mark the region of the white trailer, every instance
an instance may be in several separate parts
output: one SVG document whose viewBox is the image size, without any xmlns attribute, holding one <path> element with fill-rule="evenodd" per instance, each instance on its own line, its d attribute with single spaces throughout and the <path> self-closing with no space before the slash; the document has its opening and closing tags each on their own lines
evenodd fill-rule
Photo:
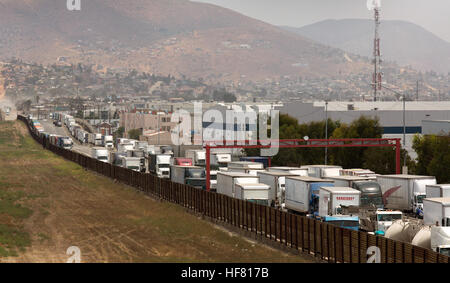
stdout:
<svg viewBox="0 0 450 283">
<path fill-rule="evenodd" d="M 426 185 L 435 185 L 436 181 L 435 177 L 414 175 L 403 175 L 377 175 L 377 181 L 380 185 L 382 190 L 384 203 L 386 208 L 390 209 L 414 212 L 423 211 L 423 200 L 426 195 Z"/>
<path fill-rule="evenodd" d="M 450 197 L 450 184 L 439 184 L 435 185 L 426 185 L 426 198 L 437 198 Z"/>
<path fill-rule="evenodd" d="M 325 178 L 333 176 L 340 176 L 340 172 L 343 168 L 341 166 L 329 165 L 304 165 L 306 166 L 301 166 L 302 169 L 307 169 L 308 171 L 308 176 L 318 178 Z"/>
<path fill-rule="evenodd" d="M 248 174 L 236 172 L 217 172 L 217 193 L 223 194 L 234 198 L 236 190 L 236 184 L 252 184 L 259 183 L 259 178 Z"/>
<path fill-rule="evenodd" d="M 245 200 L 259 204 L 266 205 L 268 205 L 269 194 L 270 188 L 267 184 L 255 183 L 242 184 L 237 183 L 235 187 L 236 189 L 235 193 L 235 197 L 239 199 Z"/>
<path fill-rule="evenodd" d="M 298 176 L 308 176 L 308 169 L 304 168 L 303 169 L 299 167 L 269 167 L 268 166 L 267 171 L 272 172 L 285 172 Z"/>
<path fill-rule="evenodd" d="M 108 162 L 109 154 L 108 150 L 106 148 L 100 147 L 94 147 L 90 150 L 92 151 L 91 156 L 92 154 L 92 158 L 94 158 L 103 162 Z"/>
<path fill-rule="evenodd" d="M 361 192 L 355 189 L 348 187 L 321 187 L 319 194 L 319 216 L 324 217 L 326 216 L 341 215 L 341 206 L 348 206 L 359 207 L 360 203 L 360 198 Z"/>
<path fill-rule="evenodd" d="M 264 169 L 264 163 L 245 161 L 233 161 L 235 162 L 231 162 L 228 164 L 228 168 L 234 168 L 251 169 Z"/>
<path fill-rule="evenodd" d="M 141 166 L 141 159 L 137 157 L 127 157 L 123 156 L 122 159 L 122 167 L 139 172 L 140 172 Z"/>
<path fill-rule="evenodd" d="M 429 225 L 450 226 L 450 198 L 427 198 L 423 200 L 424 210 L 424 224 Z"/>
<path fill-rule="evenodd" d="M 113 137 L 114 136 L 108 135 L 104 136 L 102 136 L 102 145 L 107 148 L 112 149 L 114 148 Z"/>
<path fill-rule="evenodd" d="M 333 181 L 324 179 L 309 177 L 285 177 L 285 208 L 289 210 L 294 211 L 305 214 L 310 214 L 318 211 L 318 205 L 319 191 L 321 186 L 334 186 Z"/>
<path fill-rule="evenodd" d="M 450 256 L 450 227 L 432 226 L 431 229 L 431 249 L 436 252 L 447 256 Z"/>
<path fill-rule="evenodd" d="M 206 162 L 206 151 L 204 150 L 186 150 L 185 155 L 186 158 L 191 158 L 194 164 L 192 165 L 201 166 L 205 166 Z"/>
<path fill-rule="evenodd" d="M 292 177 L 297 175 L 286 172 L 282 172 L 274 171 L 270 172 L 266 171 L 261 171 L 263 172 L 258 172 L 259 182 L 268 185 L 270 188 L 268 200 L 269 205 L 277 207 L 282 207 L 284 203 L 286 177 Z"/>
</svg>

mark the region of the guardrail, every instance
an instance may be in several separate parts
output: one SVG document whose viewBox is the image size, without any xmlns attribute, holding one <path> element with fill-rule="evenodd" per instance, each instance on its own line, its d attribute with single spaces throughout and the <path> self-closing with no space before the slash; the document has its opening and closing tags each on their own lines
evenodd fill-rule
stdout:
<svg viewBox="0 0 450 283">
<path fill-rule="evenodd" d="M 291 214 L 274 208 L 246 201 L 172 182 L 167 179 L 162 179 L 150 174 L 142 173 L 105 163 L 72 151 L 60 148 L 51 144 L 44 138 L 37 135 L 30 126 L 26 118 L 18 115 L 18 119 L 26 124 L 32 137 L 44 147 L 54 153 L 78 164 L 83 167 L 131 186 L 147 194 L 182 206 L 211 219 L 230 225 L 254 235 L 256 239 L 273 242 L 291 249 L 312 254 L 328 262 L 363 263 L 367 262 L 369 247 L 377 247 L 380 263 L 449 263 L 449 257 L 437 253 L 431 250 L 359 231 L 348 230 L 303 216 Z"/>
</svg>

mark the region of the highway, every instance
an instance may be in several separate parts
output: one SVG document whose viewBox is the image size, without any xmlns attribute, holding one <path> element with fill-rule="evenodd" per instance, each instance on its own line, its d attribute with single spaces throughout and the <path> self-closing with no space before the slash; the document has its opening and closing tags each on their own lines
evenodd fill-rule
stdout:
<svg viewBox="0 0 450 283">
<path fill-rule="evenodd" d="M 71 136 L 69 132 L 65 126 L 59 127 L 53 125 L 53 120 L 51 119 L 40 119 L 39 121 L 42 125 L 46 133 L 63 136 L 67 136 L 71 137 L 74 143 L 72 150 L 81 154 L 91 157 L 91 147 L 87 144 L 81 145 L 75 138 Z"/>
</svg>

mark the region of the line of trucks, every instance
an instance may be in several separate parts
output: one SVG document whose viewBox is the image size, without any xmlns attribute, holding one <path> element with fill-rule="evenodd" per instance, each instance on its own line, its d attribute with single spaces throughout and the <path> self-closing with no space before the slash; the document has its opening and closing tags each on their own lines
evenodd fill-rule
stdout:
<svg viewBox="0 0 450 283">
<path fill-rule="evenodd" d="M 84 130 L 82 126 L 76 123 L 76 121 L 74 117 L 70 115 L 58 113 L 52 113 L 51 116 L 53 119 L 55 125 L 60 124 L 64 124 L 67 128 L 72 136 L 78 141 L 83 144 L 90 144 L 96 147 L 104 147 L 108 149 L 114 149 L 114 141 L 113 136 L 109 135 L 103 135 L 99 133 L 90 133 Z"/>
<path fill-rule="evenodd" d="M 35 134 L 46 139 L 47 140 L 52 144 L 59 147 L 66 149 L 71 150 L 73 146 L 73 141 L 70 137 L 51 134 L 47 133 L 44 129 L 41 123 L 30 115 L 29 114 L 28 119 L 29 123 L 31 127 Z"/>
<path fill-rule="evenodd" d="M 450 252 L 449 232 L 445 231 L 450 225 L 450 185 L 436 185 L 436 178 L 429 176 L 405 175 L 378 175 L 367 169 L 344 169 L 340 166 L 328 165 L 309 165 L 298 167 L 268 167 L 268 163 L 263 162 L 257 158 L 244 158 L 239 161 L 232 161 L 230 153 L 217 152 L 211 154 L 211 190 L 224 195 L 300 214 L 348 229 L 365 231 L 423 246 L 432 247 L 435 251 Z M 206 158 L 205 150 L 187 150 L 184 157 L 174 157 L 171 146 L 153 146 L 145 142 L 128 139 L 116 139 L 117 152 L 108 151 L 106 147 L 92 147 L 92 156 L 100 160 L 141 172 L 153 174 L 161 178 L 170 178 L 173 182 L 188 185 L 202 189 L 206 189 L 206 174 L 205 170 Z M 74 120 L 67 116 L 64 123 L 75 128 Z M 90 143 L 96 145 L 95 139 L 100 144 L 101 137 L 93 138 Z M 39 122 L 31 120 L 38 130 L 40 126 Z M 406 215 L 415 215 L 415 219 Z M 413 228 L 405 230 L 405 226 Z"/>
<path fill-rule="evenodd" d="M 422 202 L 423 206 L 423 220 L 413 219 L 399 219 L 392 224 L 386 232 L 385 236 L 388 238 L 408 243 L 425 248 L 431 249 L 439 253 L 450 256 L 450 184 L 433 184 L 429 185 L 425 185 L 426 195 Z"/>
</svg>

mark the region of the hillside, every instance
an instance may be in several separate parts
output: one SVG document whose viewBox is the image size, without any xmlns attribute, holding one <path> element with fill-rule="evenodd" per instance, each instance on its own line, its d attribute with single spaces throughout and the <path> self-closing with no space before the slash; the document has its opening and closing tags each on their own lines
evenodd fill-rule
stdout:
<svg viewBox="0 0 450 283">
<path fill-rule="evenodd" d="M 46 151 L 30 137 L 24 123 L 17 122 L 0 122 L 0 213 L 0 262 L 52 262 L 65 263 L 69 257 L 65 251 L 72 245 L 80 248 L 82 262 L 306 262 L 316 261 L 311 257 L 302 255 L 290 255 L 244 239 L 186 212 L 183 207 L 154 200 L 126 186 L 88 171 L 77 165 Z"/>
<path fill-rule="evenodd" d="M 380 32 L 382 37 L 381 46 L 383 56 L 385 60 L 394 61 L 401 65 L 410 65 L 414 68 L 424 71 L 432 70 L 445 73 L 450 72 L 450 43 L 445 41 L 423 28 L 413 23 L 401 21 L 382 21 L 380 28 Z M 364 56 L 371 56 L 373 53 L 373 43 L 374 23 L 370 20 L 349 19 L 347 20 L 327 20 L 300 28 L 285 27 L 285 29 L 332 47 L 339 48 L 345 51 Z"/>
<path fill-rule="evenodd" d="M 367 67 L 367 63 L 355 58 L 350 58 L 342 51 L 324 46 L 271 25 L 250 18 L 227 9 L 212 5 L 181 0 L 133 0 L 125 1 L 98 0 L 82 1 L 81 11 L 67 11 L 65 1 L 55 0 L 0 0 L 0 60 L 15 57 L 40 63 L 55 63 L 59 57 L 60 63 L 94 63 L 117 68 L 135 68 L 142 71 L 164 74 L 187 75 L 215 81 L 235 80 L 243 78 L 254 79 L 277 78 L 284 75 L 321 76 L 330 76 L 339 73 L 357 72 Z"/>
</svg>

